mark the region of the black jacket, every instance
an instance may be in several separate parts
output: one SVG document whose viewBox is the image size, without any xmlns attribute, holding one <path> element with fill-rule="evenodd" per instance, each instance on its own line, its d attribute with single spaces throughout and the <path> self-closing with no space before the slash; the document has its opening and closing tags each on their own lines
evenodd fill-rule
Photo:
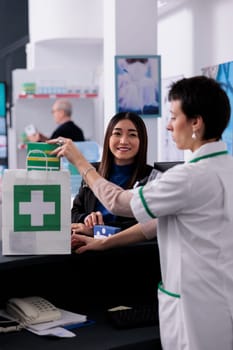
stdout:
<svg viewBox="0 0 233 350">
<path fill-rule="evenodd" d="M 97 199 L 89 187 L 82 181 L 78 194 L 74 197 L 73 206 L 71 212 L 71 217 L 72 223 L 79 223 L 79 222 L 83 223 L 86 216 L 95 210 Z M 119 227 L 123 230 L 137 223 L 137 221 L 133 218 L 117 216 L 115 222 L 105 222 L 106 225 L 114 226 Z M 147 165 L 145 171 L 138 180 L 139 181 L 138 185 L 142 185 L 146 183 L 149 175 L 154 167 Z M 97 170 L 100 163 L 94 163 L 92 164 Z"/>
<path fill-rule="evenodd" d="M 52 134 L 50 138 L 52 139 L 60 137 L 60 136 L 63 137 L 72 139 L 74 142 L 81 141 L 85 141 L 84 136 L 82 129 L 75 124 L 74 123 L 74 122 L 70 120 L 58 126 L 57 128 Z"/>
</svg>

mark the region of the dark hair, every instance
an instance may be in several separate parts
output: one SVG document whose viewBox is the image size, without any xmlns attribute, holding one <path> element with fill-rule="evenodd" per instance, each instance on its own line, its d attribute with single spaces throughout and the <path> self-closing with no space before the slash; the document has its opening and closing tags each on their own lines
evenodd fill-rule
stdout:
<svg viewBox="0 0 233 350">
<path fill-rule="evenodd" d="M 205 126 L 204 130 L 203 140 L 206 140 L 214 138 L 218 140 L 221 139 L 223 132 L 229 123 L 231 110 L 229 99 L 225 91 L 221 87 L 220 83 L 213 79 L 205 76 L 197 76 L 189 78 L 184 78 L 176 82 L 172 83 L 168 96 L 169 101 L 176 100 L 181 100 L 181 109 L 188 119 L 196 118 L 201 115 Z"/>
<path fill-rule="evenodd" d="M 127 61 L 126 62 L 129 64 L 130 64 L 134 63 L 139 62 L 144 64 L 148 62 L 148 59 L 146 58 L 129 58 L 125 60 Z"/>
<path fill-rule="evenodd" d="M 122 120 L 127 119 L 131 121 L 134 125 L 138 133 L 139 141 L 139 148 L 138 152 L 135 157 L 134 162 L 135 166 L 135 170 L 130 179 L 128 183 L 128 188 L 132 188 L 136 181 L 140 179 L 145 176 L 144 173 L 146 171 L 147 153 L 148 138 L 147 134 L 146 127 L 142 118 L 138 115 L 134 113 L 128 112 L 120 112 L 112 117 L 110 121 L 106 130 L 104 139 L 102 157 L 99 168 L 99 173 L 104 177 L 108 179 L 109 177 L 113 162 L 114 162 L 114 156 L 110 150 L 109 145 L 109 140 L 112 134 L 114 128 L 117 123 Z"/>
</svg>

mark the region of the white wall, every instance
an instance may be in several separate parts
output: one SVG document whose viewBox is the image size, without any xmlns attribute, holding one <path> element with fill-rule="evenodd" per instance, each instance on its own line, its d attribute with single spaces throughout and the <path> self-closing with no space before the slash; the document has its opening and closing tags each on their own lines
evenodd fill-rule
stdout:
<svg viewBox="0 0 233 350">
<path fill-rule="evenodd" d="M 95 112 L 95 119 L 99 129 L 95 134 L 95 140 L 100 143 L 104 136 L 104 130 L 110 118 L 116 113 L 115 94 L 114 55 L 119 54 L 157 54 L 157 32 L 156 17 L 157 11 L 156 0 L 47 0 L 39 2 L 35 0 L 29 0 L 30 32 L 30 43 L 27 47 L 27 69 L 60 69 L 64 71 L 73 67 L 94 70 L 95 74 L 93 79 L 94 83 L 99 85 L 99 96 L 104 96 L 103 105 L 99 97 Z M 148 156 L 148 162 L 152 164 L 156 160 L 157 148 L 157 119 L 148 117 L 145 121 L 149 135 Z M 103 64 L 105 74 L 103 75 Z"/>
<path fill-rule="evenodd" d="M 186 76 L 201 74 L 201 68 L 233 60 L 233 47 L 232 42 L 233 22 L 232 18 L 233 8 L 233 0 L 188 0 L 158 18 L 158 53 L 162 55 L 162 76 L 165 78 L 182 74 Z"/>
<path fill-rule="evenodd" d="M 30 42 L 33 43 L 45 40 L 59 38 L 80 38 L 84 39 L 93 38 L 102 38 L 103 36 L 102 0 L 29 0 L 29 24 Z"/>
<path fill-rule="evenodd" d="M 104 0 L 104 87 L 104 108 L 105 128 L 108 123 L 110 118 L 116 113 L 115 78 L 115 72 L 114 59 L 115 55 L 153 55 L 157 54 L 157 28 L 156 21 L 157 11 L 156 0 Z M 148 155 L 147 159 L 148 163 L 153 164 L 157 156 L 157 118 L 148 117 L 144 119 L 146 125 L 148 136 Z"/>
<path fill-rule="evenodd" d="M 173 6 L 158 17 L 158 52 L 162 57 L 162 77 L 164 81 L 180 76 L 184 76 L 188 77 L 194 75 L 202 74 L 202 68 L 226 62 L 233 60 L 233 47 L 232 42 L 233 22 L 232 18 L 233 8 L 233 0 L 182 0 L 178 6 Z M 158 160 L 166 160 L 169 154 L 164 158 L 164 140 L 160 140 L 163 135 L 169 138 L 168 132 L 164 132 L 164 119 L 169 117 L 165 107 L 161 119 L 158 126 L 159 149 Z M 189 151 L 185 151 L 184 155 L 185 159 L 189 158 Z M 173 160 L 180 160 L 178 158 Z"/>
<path fill-rule="evenodd" d="M 192 73 L 193 50 L 192 49 L 192 39 L 193 34 L 192 27 L 192 18 L 191 11 L 187 8 L 182 8 L 178 11 L 175 11 L 164 17 L 158 19 L 158 52 L 161 56 L 162 60 L 162 77 L 165 78 L 172 76 L 176 76 L 184 73 L 188 75 Z"/>
<path fill-rule="evenodd" d="M 33 80 L 33 75 L 36 71 L 36 85 L 52 85 L 59 86 L 59 80 L 61 85 L 77 86 L 98 88 L 99 97 L 93 101 L 94 108 L 85 109 L 86 112 L 90 111 L 90 115 L 85 113 L 80 116 L 79 125 L 84 127 L 86 137 L 96 141 L 101 144 L 103 139 L 104 127 L 103 102 L 103 0 L 43 0 L 38 2 L 37 0 L 29 0 L 29 30 L 30 42 L 27 46 L 27 68 L 28 74 L 25 74 L 25 81 Z M 9 134 L 10 148 L 15 149 L 15 144 L 13 142 L 15 131 L 17 139 L 18 130 L 13 131 L 11 130 Z M 38 103 L 38 107 L 34 114 L 44 115 L 46 103 L 41 104 L 42 108 L 40 111 L 40 103 Z M 14 103 L 17 99 L 17 95 L 21 88 L 13 85 L 14 95 Z M 85 101 L 76 103 L 75 99 L 73 99 L 74 110 L 78 106 L 85 104 Z M 86 120 L 95 118 L 91 128 L 87 126 Z M 39 129 L 44 129 L 44 123 L 38 119 L 37 124 Z M 46 132 L 50 134 L 54 128 L 48 131 L 51 126 L 49 123 L 46 127 Z M 18 114 L 22 111 L 15 107 L 14 114 Z M 51 105 L 52 101 L 47 101 L 47 105 Z M 15 118 L 21 118 L 21 115 L 15 115 Z M 24 79 L 20 79 L 21 84 Z M 32 105 L 36 106 L 36 102 Z"/>
</svg>

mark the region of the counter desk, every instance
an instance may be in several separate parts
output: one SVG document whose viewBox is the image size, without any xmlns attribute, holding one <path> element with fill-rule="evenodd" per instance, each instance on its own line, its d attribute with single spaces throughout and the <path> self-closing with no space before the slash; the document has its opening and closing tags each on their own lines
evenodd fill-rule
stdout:
<svg viewBox="0 0 233 350">
<path fill-rule="evenodd" d="M 157 302 L 157 285 L 160 280 L 159 258 L 157 244 L 155 240 L 125 247 L 116 248 L 102 252 L 87 252 L 82 254 L 30 256 L 0 256 L 0 274 L 1 278 L 0 307 L 4 308 L 6 301 L 12 297 L 22 297 L 34 295 L 42 296 L 52 302 L 56 306 L 74 312 L 86 314 L 88 318 L 95 321 L 92 325 L 76 329 L 77 336 L 73 338 L 62 339 L 37 336 L 25 330 L 6 334 L 0 334 L 0 349 L 7 350 L 17 350 L 21 349 L 28 350 L 41 350 L 78 349 L 82 350 L 139 349 L 160 349 L 159 334 L 159 327 L 157 323 L 153 326 L 119 330 L 113 327 L 109 322 L 106 315 L 108 308 L 120 305 L 133 306 Z"/>
</svg>

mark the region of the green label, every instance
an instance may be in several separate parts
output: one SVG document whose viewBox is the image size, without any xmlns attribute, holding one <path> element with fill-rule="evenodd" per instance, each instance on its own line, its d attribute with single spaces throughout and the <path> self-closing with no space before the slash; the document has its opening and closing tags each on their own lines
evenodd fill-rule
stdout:
<svg viewBox="0 0 233 350">
<path fill-rule="evenodd" d="M 14 231 L 60 231 L 61 225 L 60 219 L 61 215 L 61 205 L 60 201 L 61 195 L 61 189 L 60 185 L 14 185 Z"/>
</svg>

